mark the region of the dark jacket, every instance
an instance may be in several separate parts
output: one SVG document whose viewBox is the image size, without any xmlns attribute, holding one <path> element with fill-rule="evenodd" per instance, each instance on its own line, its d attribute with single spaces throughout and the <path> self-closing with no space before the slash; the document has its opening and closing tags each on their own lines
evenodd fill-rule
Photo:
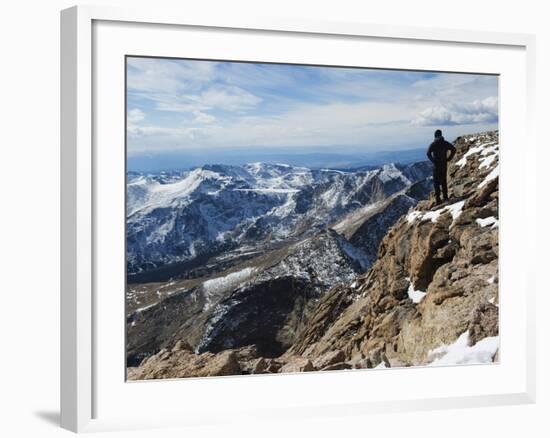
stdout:
<svg viewBox="0 0 550 438">
<path fill-rule="evenodd" d="M 456 152 L 456 148 L 452 144 L 448 142 L 442 137 L 438 137 L 432 142 L 427 151 L 427 155 L 430 160 L 436 168 L 446 169 L 447 163 L 449 161 L 453 158 Z M 447 155 L 450 150 L 451 154 Z"/>
</svg>

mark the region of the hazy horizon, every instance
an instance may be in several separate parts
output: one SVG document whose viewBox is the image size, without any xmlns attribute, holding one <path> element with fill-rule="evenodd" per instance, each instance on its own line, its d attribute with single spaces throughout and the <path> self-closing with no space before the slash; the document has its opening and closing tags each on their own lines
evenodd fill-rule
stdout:
<svg viewBox="0 0 550 438">
<path fill-rule="evenodd" d="M 360 167 L 369 165 L 376 166 L 391 162 L 406 164 L 412 162 L 426 160 L 425 148 L 421 148 L 393 151 L 359 152 L 352 153 L 348 151 L 343 152 L 326 150 L 322 152 L 305 150 L 301 151 L 296 151 L 288 155 L 280 151 L 273 152 L 267 151 L 250 152 L 244 149 L 239 150 L 219 151 L 215 159 L 205 160 L 203 151 L 163 153 L 157 156 L 153 155 L 147 155 L 129 156 L 127 160 L 127 170 L 137 172 L 154 172 L 176 170 L 187 170 L 208 165 L 216 165 L 220 164 L 238 166 L 259 162 L 271 164 L 281 164 L 299 167 L 306 167 L 311 169 L 328 168 L 336 169 Z"/>
</svg>

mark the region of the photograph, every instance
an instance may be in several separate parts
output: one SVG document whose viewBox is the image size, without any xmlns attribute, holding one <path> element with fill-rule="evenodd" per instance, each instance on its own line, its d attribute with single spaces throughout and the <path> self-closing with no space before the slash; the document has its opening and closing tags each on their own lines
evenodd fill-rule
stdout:
<svg viewBox="0 0 550 438">
<path fill-rule="evenodd" d="M 126 182 L 125 215 L 126 280 L 124 293 L 126 326 L 126 377 L 128 381 L 331 371 L 352 372 L 398 368 L 499 364 L 499 74 L 384 69 L 359 66 L 289 64 L 234 60 L 125 56 L 125 114 Z"/>
</svg>

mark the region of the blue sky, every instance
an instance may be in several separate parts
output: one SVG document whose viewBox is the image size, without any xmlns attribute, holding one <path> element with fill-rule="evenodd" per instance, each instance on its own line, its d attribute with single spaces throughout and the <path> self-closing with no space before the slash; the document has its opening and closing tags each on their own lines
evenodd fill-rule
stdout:
<svg viewBox="0 0 550 438">
<path fill-rule="evenodd" d="M 212 161 L 232 150 L 279 151 L 335 151 L 351 153 L 409 149 L 423 147 L 432 139 L 434 129 L 441 128 L 448 139 L 467 133 L 498 128 L 498 79 L 494 76 L 288 65 L 203 61 L 129 57 L 127 61 L 127 97 L 128 157 L 207 152 Z"/>
</svg>

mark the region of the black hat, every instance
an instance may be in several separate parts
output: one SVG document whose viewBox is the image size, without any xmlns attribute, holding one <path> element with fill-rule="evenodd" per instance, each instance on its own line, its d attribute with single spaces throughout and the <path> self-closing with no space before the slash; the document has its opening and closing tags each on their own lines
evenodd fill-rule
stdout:
<svg viewBox="0 0 550 438">
<path fill-rule="evenodd" d="M 439 129 L 437 129 L 434 134 L 434 136 L 435 138 L 442 137 L 442 131 Z"/>
</svg>

